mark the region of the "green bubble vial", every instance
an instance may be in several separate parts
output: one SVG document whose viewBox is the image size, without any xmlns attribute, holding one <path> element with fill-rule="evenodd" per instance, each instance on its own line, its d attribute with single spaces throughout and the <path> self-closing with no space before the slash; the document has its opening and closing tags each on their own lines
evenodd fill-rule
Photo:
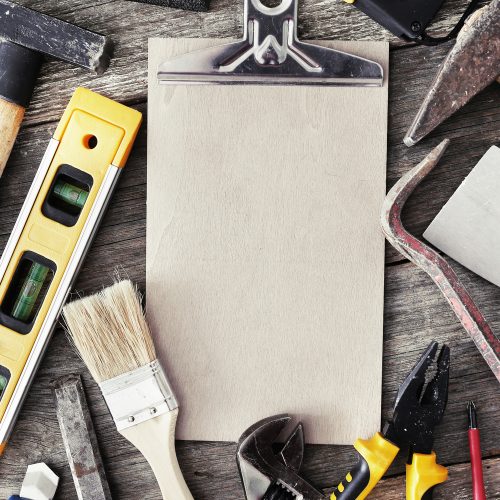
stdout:
<svg viewBox="0 0 500 500">
<path fill-rule="evenodd" d="M 0 399 L 7 386 L 8 382 L 8 380 L 6 376 L 0 374 Z"/>
<path fill-rule="evenodd" d="M 54 195 L 66 203 L 77 208 L 82 209 L 85 204 L 89 194 L 85 189 L 80 188 L 62 180 L 58 180 L 55 185 L 53 191 Z"/>
<path fill-rule="evenodd" d="M 38 297 L 49 271 L 49 268 L 36 262 L 33 262 L 26 277 L 13 307 L 11 315 L 14 318 L 20 321 L 27 322 L 29 321 Z"/>
</svg>

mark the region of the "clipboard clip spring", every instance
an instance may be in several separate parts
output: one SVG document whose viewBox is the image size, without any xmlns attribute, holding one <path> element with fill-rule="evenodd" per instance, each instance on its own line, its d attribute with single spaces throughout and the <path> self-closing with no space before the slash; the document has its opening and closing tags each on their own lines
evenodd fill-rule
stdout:
<svg viewBox="0 0 500 500">
<path fill-rule="evenodd" d="M 166 61 L 159 66 L 158 73 L 159 84 L 246 84 L 269 85 L 324 85 L 347 86 L 383 86 L 383 69 L 379 64 L 373 61 L 337 50 L 303 42 L 298 39 L 297 30 L 298 0 L 282 0 L 280 5 L 273 7 L 264 6 L 260 0 L 244 0 L 244 35 L 242 40 L 195 51 Z"/>
</svg>

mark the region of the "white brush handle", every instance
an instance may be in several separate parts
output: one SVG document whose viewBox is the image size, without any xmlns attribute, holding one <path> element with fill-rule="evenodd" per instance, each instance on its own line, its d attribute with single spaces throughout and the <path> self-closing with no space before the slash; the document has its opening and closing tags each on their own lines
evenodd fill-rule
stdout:
<svg viewBox="0 0 500 500">
<path fill-rule="evenodd" d="M 186 484 L 178 463 L 175 448 L 175 430 L 178 413 L 178 409 L 169 412 L 136 425 L 119 431 L 131 443 L 142 453 L 150 465 L 161 489 L 163 500 L 194 500 Z"/>
</svg>

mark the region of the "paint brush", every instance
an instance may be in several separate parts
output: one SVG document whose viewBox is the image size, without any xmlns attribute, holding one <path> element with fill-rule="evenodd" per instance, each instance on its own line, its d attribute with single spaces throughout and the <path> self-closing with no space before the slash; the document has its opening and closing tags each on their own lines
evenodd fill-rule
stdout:
<svg viewBox="0 0 500 500">
<path fill-rule="evenodd" d="M 150 331 L 141 306 L 141 297 L 131 281 L 124 280 L 94 295 L 71 302 L 64 307 L 63 314 L 69 334 L 80 354 L 99 386 L 119 432 L 143 454 L 152 468 L 160 487 L 164 500 L 192 500 L 192 496 L 185 482 L 177 460 L 175 449 L 175 429 L 178 412 L 178 405 L 165 373 L 157 358 Z"/>
</svg>

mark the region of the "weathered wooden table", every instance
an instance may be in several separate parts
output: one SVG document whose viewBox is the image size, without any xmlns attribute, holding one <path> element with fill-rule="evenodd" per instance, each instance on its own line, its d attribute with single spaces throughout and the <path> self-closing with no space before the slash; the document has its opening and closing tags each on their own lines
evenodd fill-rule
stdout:
<svg viewBox="0 0 500 500">
<path fill-rule="evenodd" d="M 48 141 L 75 87 L 84 85 L 146 113 L 147 38 L 156 36 L 183 37 L 239 37 L 242 32 L 242 2 L 238 0 L 213 0 L 210 13 L 191 13 L 117 0 L 24 0 L 20 3 L 111 36 L 116 44 L 115 57 L 106 75 L 98 77 L 55 60 L 45 64 L 32 104 L 0 185 L 0 251 L 4 247 Z M 464 405 L 471 398 L 479 405 L 487 497 L 500 499 L 500 432 L 496 416 L 500 410 L 500 387 L 429 277 L 387 248 L 384 353 L 383 412 L 385 417 L 400 381 L 431 339 L 450 344 L 452 351 L 451 383 L 448 410 L 437 432 L 435 446 L 440 462 L 449 466 L 450 480 L 436 492 L 436 498 L 457 499 L 472 498 Z M 300 34 L 304 39 L 325 38 L 370 40 L 387 38 L 392 42 L 390 82 L 388 186 L 422 158 L 442 137 L 452 138 L 452 143 L 440 166 L 416 192 L 405 211 L 405 223 L 416 234 L 420 234 L 489 146 L 500 141 L 500 85 L 489 87 L 421 144 L 408 150 L 401 140 L 450 45 L 432 48 L 406 46 L 341 0 L 304 0 L 300 2 Z M 49 384 L 52 379 L 70 372 L 82 372 L 114 499 L 160 499 L 160 493 L 146 461 L 117 432 L 95 384 L 59 328 L 55 335 L 28 397 L 5 455 L 0 460 L 0 499 L 18 492 L 28 464 L 45 460 L 62 478 L 56 498 L 67 500 L 76 498 L 56 417 Z M 144 289 L 145 273 L 146 165 L 146 129 L 145 125 L 75 288 L 87 294 L 111 283 L 117 265 Z M 195 499 L 243 499 L 235 461 L 235 443 L 177 443 L 180 463 Z M 353 463 L 354 455 L 351 447 L 307 446 L 304 474 L 326 491 L 330 491 Z M 496 331 L 500 331 L 500 289 L 457 266 L 458 272 Z M 373 494 L 374 498 L 404 498 L 404 456 L 390 470 L 388 476 Z M 435 25 L 437 32 L 444 34 L 457 19 L 467 0 L 448 0 Z"/>
</svg>

